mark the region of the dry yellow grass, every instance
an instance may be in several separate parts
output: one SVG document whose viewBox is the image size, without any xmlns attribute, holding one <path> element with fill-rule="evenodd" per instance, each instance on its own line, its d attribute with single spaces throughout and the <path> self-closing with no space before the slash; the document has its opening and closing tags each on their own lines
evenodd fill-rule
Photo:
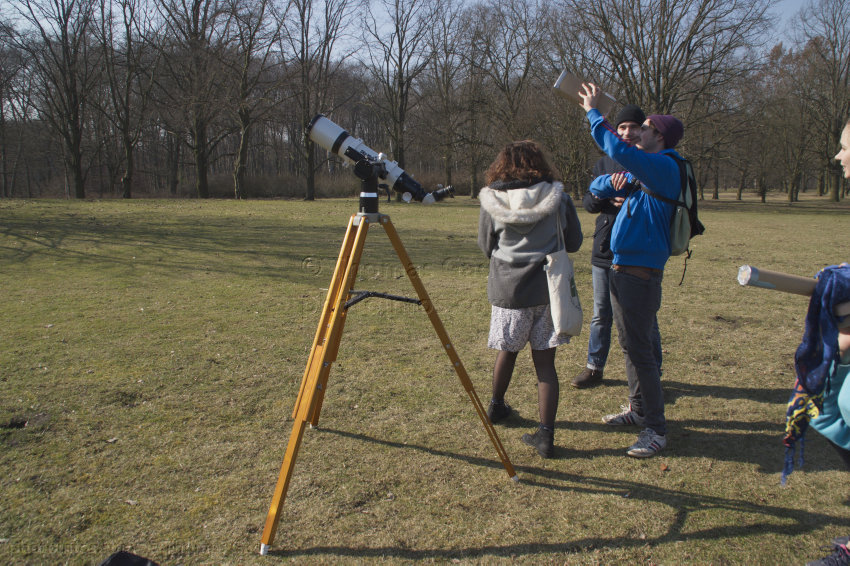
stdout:
<svg viewBox="0 0 850 566">
<path fill-rule="evenodd" d="M 805 467 L 779 488 L 784 405 L 793 379 L 792 356 L 801 336 L 806 298 L 739 286 L 734 277 L 742 263 L 806 276 L 846 259 L 846 207 L 808 198 L 799 204 L 734 202 L 705 202 L 702 216 L 708 232 L 696 240 L 684 284 L 679 286 L 682 258 L 669 261 L 660 321 L 666 355 L 664 380 L 671 430 L 668 450 L 648 462 L 623 456 L 636 431 L 610 430 L 599 419 L 626 399 L 621 355 L 613 349 L 604 387 L 575 391 L 567 383 L 585 362 L 586 334 L 559 350 L 557 364 L 562 382 L 555 459 L 543 461 L 519 439 L 536 421 L 536 391 L 529 355 L 522 353 L 508 397 L 520 416 L 496 428 L 522 481 L 510 482 L 424 314 L 417 307 L 370 299 L 351 309 L 318 427 L 306 432 L 271 555 L 259 557 L 260 536 L 289 433 L 291 412 L 343 232 L 357 201 L 108 201 L 104 202 L 0 201 L 0 315 L 4 323 L 0 329 L 0 562 L 7 564 L 95 564 L 116 550 L 124 548 L 162 564 L 376 563 L 555 564 L 794 564 L 819 556 L 831 537 L 850 533 L 846 471 L 821 437 L 811 434 Z M 487 350 L 486 261 L 476 247 L 477 203 L 464 198 L 430 207 L 380 204 L 393 221 L 483 401 L 487 401 L 493 352 Z M 414 294 L 381 229 L 372 229 L 367 243 L 357 288 L 410 296 Z M 591 308 L 589 255 L 593 218 L 581 212 L 586 243 L 574 257 L 584 307 Z"/>
</svg>

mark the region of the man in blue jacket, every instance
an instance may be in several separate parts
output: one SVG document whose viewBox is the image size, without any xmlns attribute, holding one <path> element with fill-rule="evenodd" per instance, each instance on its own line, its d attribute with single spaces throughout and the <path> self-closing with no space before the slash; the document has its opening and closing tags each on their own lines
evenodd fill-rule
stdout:
<svg viewBox="0 0 850 566">
<path fill-rule="evenodd" d="M 663 395 L 658 367 L 653 350 L 653 324 L 661 303 L 661 288 L 664 267 L 670 255 L 670 224 L 673 206 L 640 190 L 639 184 L 671 199 L 677 199 L 681 190 L 680 166 L 669 154 L 679 155 L 673 150 L 685 131 L 680 120 L 670 115 L 649 115 L 642 125 L 639 141 L 633 147 L 624 141 L 596 108 L 601 89 L 595 84 L 585 84 L 579 93 L 595 141 L 605 153 L 624 167 L 627 171 L 599 177 L 591 183 L 590 190 L 600 198 L 625 197 L 612 230 L 613 263 L 609 282 L 613 313 L 625 359 L 629 391 L 629 403 L 621 413 L 604 416 L 603 421 L 612 425 L 635 425 L 643 427 L 636 442 L 626 451 L 629 456 L 643 458 L 653 457 L 668 444 Z"/>
<path fill-rule="evenodd" d="M 592 214 L 597 214 L 593 239 L 593 247 L 591 257 L 593 296 L 593 315 L 590 323 L 586 367 L 572 380 L 571 385 L 577 388 L 590 388 L 602 383 L 604 368 L 608 358 L 613 320 L 609 287 L 609 275 L 613 257 L 611 249 L 611 231 L 624 198 L 601 199 L 588 190 L 583 197 L 583 207 Z M 639 139 L 641 125 L 646 121 L 646 115 L 638 105 L 627 104 L 618 112 L 613 123 L 618 133 L 627 143 L 634 145 Z M 603 175 L 623 171 L 623 166 L 604 154 L 595 164 L 592 171 L 593 178 Z M 654 326 L 654 351 L 660 371 L 662 361 L 661 339 L 656 322 Z"/>
</svg>

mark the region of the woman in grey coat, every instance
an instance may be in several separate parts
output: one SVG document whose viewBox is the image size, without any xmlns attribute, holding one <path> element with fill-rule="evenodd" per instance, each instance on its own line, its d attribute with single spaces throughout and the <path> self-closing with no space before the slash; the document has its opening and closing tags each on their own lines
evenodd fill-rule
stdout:
<svg viewBox="0 0 850 566">
<path fill-rule="evenodd" d="M 479 195 L 481 205 L 478 239 L 479 246 L 491 261 L 488 279 L 488 297 L 492 306 L 488 347 L 498 350 L 493 373 L 493 392 L 488 411 L 491 422 L 495 423 L 509 417 L 512 409 L 503 400 L 511 380 L 518 352 L 529 342 L 538 382 L 538 404 L 540 424 L 536 433 L 523 435 L 523 441 L 536 449 L 543 458 L 552 457 L 554 450 L 554 428 L 559 396 L 559 385 L 554 363 L 556 347 L 569 341 L 569 337 L 559 335 L 555 330 L 550 312 L 548 288 L 544 267 L 546 255 L 558 249 L 557 225 L 559 218 L 567 252 L 576 252 L 584 239 L 574 204 L 560 182 L 554 181 L 554 173 L 537 143 L 526 140 L 508 144 L 497 156 L 485 175 L 488 186 L 482 189 Z"/>
</svg>

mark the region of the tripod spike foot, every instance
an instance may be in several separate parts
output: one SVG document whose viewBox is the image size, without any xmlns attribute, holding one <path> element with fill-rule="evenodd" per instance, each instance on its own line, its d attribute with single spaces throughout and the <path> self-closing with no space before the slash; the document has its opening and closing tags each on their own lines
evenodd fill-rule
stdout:
<svg viewBox="0 0 850 566">
<path fill-rule="evenodd" d="M 261 543 L 260 548 L 260 555 L 264 556 L 268 554 L 269 549 L 269 545 Z"/>
</svg>

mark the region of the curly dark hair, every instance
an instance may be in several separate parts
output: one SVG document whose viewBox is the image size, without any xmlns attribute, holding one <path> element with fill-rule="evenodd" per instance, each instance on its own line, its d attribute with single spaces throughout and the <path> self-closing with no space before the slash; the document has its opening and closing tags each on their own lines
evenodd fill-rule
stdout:
<svg viewBox="0 0 850 566">
<path fill-rule="evenodd" d="M 546 160 L 543 151 L 537 143 L 531 140 L 524 140 L 510 143 L 501 150 L 485 173 L 485 181 L 488 185 L 496 181 L 531 180 L 539 179 L 549 181 L 553 180 L 555 172 Z"/>
</svg>

